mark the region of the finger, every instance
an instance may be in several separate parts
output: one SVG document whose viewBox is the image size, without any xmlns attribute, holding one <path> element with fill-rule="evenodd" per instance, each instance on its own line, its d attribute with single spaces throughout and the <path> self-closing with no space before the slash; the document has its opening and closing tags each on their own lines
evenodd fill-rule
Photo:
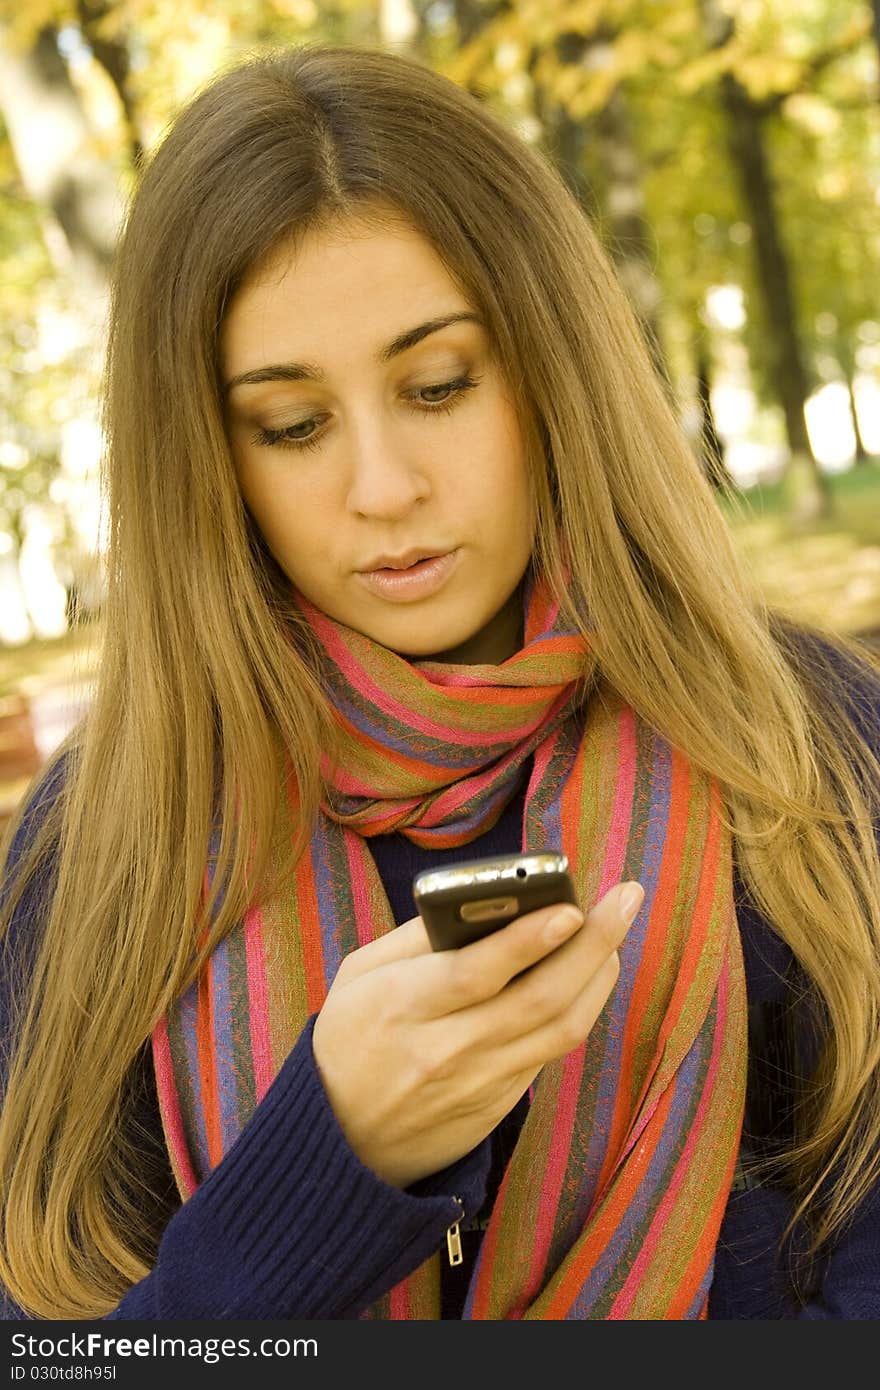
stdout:
<svg viewBox="0 0 880 1390">
<path fill-rule="evenodd" d="M 511 982 L 503 993 L 519 1017 L 530 1020 L 535 1024 L 565 1012 L 581 994 L 588 981 L 610 956 L 615 956 L 626 935 L 644 896 L 639 885 L 637 898 L 626 904 L 628 885 L 623 889 L 609 892 L 590 913 L 584 930 L 577 932 L 541 961 Z"/>
<path fill-rule="evenodd" d="M 432 947 L 421 917 L 417 916 L 399 925 L 394 929 L 349 953 L 342 961 L 336 977 L 339 981 L 350 981 L 378 968 L 396 961 L 431 953 Z"/>
<path fill-rule="evenodd" d="M 534 1075 L 549 1062 L 570 1052 L 585 1042 L 612 994 L 620 973 L 619 954 L 615 949 L 601 964 L 567 1007 L 527 1033 L 512 1037 L 498 1052 L 498 1064 L 504 1073 L 528 1072 Z"/>
<path fill-rule="evenodd" d="M 522 1030 L 522 1019 L 502 993 L 510 982 L 575 936 L 581 943 L 580 975 L 572 983 L 572 995 L 622 940 L 629 925 L 622 911 L 622 899 L 631 884 L 613 887 L 588 913 L 581 932 L 582 914 L 570 904 L 560 904 L 526 914 L 494 933 L 457 950 L 436 953 L 432 962 L 423 962 L 422 973 L 434 972 L 433 1008 L 438 1014 L 483 1007 L 486 1015 L 474 1017 L 486 1037 L 497 1036 L 503 1040 L 514 1029 Z M 543 1004 L 534 999 L 537 1024 L 560 1006 L 549 997 Z"/>
</svg>

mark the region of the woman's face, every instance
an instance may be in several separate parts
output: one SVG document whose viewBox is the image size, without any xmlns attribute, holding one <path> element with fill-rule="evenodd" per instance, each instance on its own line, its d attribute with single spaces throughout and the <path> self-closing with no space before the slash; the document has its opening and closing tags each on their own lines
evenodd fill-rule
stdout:
<svg viewBox="0 0 880 1390">
<path fill-rule="evenodd" d="M 468 662 L 500 663 L 521 646 L 521 601 L 517 588 L 530 558 L 534 530 L 523 441 L 512 401 L 496 364 L 486 329 L 470 318 L 440 326 L 448 316 L 475 315 L 430 244 L 407 224 L 390 231 L 357 219 L 308 235 L 295 256 L 283 249 L 250 276 L 230 303 L 220 336 L 226 424 L 242 495 L 276 560 L 298 590 L 327 615 L 405 656 Z"/>
</svg>

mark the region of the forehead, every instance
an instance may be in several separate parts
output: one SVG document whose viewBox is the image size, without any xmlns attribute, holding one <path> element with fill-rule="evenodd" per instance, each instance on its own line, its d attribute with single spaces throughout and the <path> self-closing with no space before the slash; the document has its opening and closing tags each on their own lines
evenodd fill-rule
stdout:
<svg viewBox="0 0 880 1390">
<path fill-rule="evenodd" d="M 472 307 L 429 240 L 401 216 L 379 220 L 366 217 L 347 217 L 280 244 L 249 273 L 228 307 L 221 330 L 221 352 L 226 375 L 248 370 L 278 356 L 338 357 L 339 351 L 373 355 L 379 342 L 423 319 Z"/>
<path fill-rule="evenodd" d="M 258 281 L 287 269 L 299 259 L 304 261 L 318 256 L 324 251 L 375 238 L 389 237 L 403 241 L 422 242 L 430 248 L 430 242 L 401 210 L 390 207 L 365 205 L 362 209 L 346 214 L 335 214 L 322 217 L 313 225 L 298 229 L 283 237 L 252 267 L 245 279 L 245 283 Z"/>
<path fill-rule="evenodd" d="M 360 283 L 363 295 L 391 280 L 414 276 L 443 288 L 455 288 L 455 282 L 430 240 L 400 214 L 379 218 L 362 215 L 343 218 L 281 242 L 248 272 L 230 306 L 230 316 L 245 303 L 252 303 L 279 292 L 308 296 L 327 292 L 335 282 L 370 272 L 371 278 Z"/>
<path fill-rule="evenodd" d="M 366 365 L 372 372 L 384 345 L 416 324 L 454 313 L 475 310 L 428 239 L 401 215 L 339 218 L 278 245 L 247 277 L 226 311 L 220 334 L 221 373 L 228 380 L 275 363 L 302 363 L 315 378 L 327 373 L 340 379 L 350 379 Z M 460 332 L 476 331 L 463 324 Z"/>
</svg>

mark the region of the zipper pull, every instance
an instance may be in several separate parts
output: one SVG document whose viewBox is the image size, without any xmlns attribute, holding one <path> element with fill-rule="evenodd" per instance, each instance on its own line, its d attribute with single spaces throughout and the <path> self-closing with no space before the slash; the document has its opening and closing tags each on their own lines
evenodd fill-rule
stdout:
<svg viewBox="0 0 880 1390">
<path fill-rule="evenodd" d="M 457 1196 L 453 1198 L 459 1204 L 460 1210 L 459 1218 L 448 1228 L 446 1237 L 448 1256 L 450 1266 L 456 1266 L 462 1263 L 463 1257 L 460 1233 L 460 1221 L 464 1214 L 464 1205 L 462 1199 Z"/>
</svg>

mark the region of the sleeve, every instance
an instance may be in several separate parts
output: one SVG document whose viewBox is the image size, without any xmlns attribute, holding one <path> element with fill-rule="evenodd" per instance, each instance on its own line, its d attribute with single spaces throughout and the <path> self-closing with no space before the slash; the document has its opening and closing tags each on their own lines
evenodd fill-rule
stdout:
<svg viewBox="0 0 880 1390">
<path fill-rule="evenodd" d="M 484 1198 L 490 1147 L 488 1139 L 463 1159 L 418 1186 L 419 1194 L 390 1187 L 359 1161 L 346 1140 L 326 1096 L 312 1053 L 313 1015 L 269 1089 L 229 1152 L 170 1221 L 161 1240 L 155 1269 L 128 1292 L 109 1318 L 292 1318 L 337 1319 L 354 1317 L 426 1260 L 443 1243 L 448 1227 L 462 1216 L 478 1212 Z"/>
<path fill-rule="evenodd" d="M 441 1247 L 448 1226 L 477 1212 L 484 1199 L 491 1147 L 489 1138 L 457 1163 L 404 1191 L 391 1187 L 361 1163 L 349 1145 L 329 1103 L 312 1053 L 313 1016 L 227 1155 L 166 1224 L 153 1269 L 126 1293 L 107 1319 L 354 1318 Z M 8 968 L 11 959 L 19 970 L 32 944 L 48 887 L 45 882 L 28 886 L 10 923 L 0 980 L 0 1042 L 4 1054 L 9 1043 Z M 10 850 L 9 865 L 16 861 L 36 821 L 36 810 L 30 806 Z M 28 1318 L 0 1287 L 3 1319 Z"/>
<path fill-rule="evenodd" d="M 777 1261 L 778 1244 L 793 1210 L 783 1191 L 767 1186 L 748 1187 L 733 1194 L 725 1212 L 710 1299 L 710 1317 L 812 1320 L 880 1320 L 880 1182 L 868 1193 L 824 1259 L 811 1296 L 804 1301 L 794 1300 L 785 1260 Z M 869 667 L 816 633 L 800 638 L 800 651 L 813 670 L 832 677 L 831 697 L 841 700 L 864 740 L 880 759 L 880 677 Z M 807 1240 L 803 1230 L 794 1234 L 795 1251 Z"/>
</svg>

